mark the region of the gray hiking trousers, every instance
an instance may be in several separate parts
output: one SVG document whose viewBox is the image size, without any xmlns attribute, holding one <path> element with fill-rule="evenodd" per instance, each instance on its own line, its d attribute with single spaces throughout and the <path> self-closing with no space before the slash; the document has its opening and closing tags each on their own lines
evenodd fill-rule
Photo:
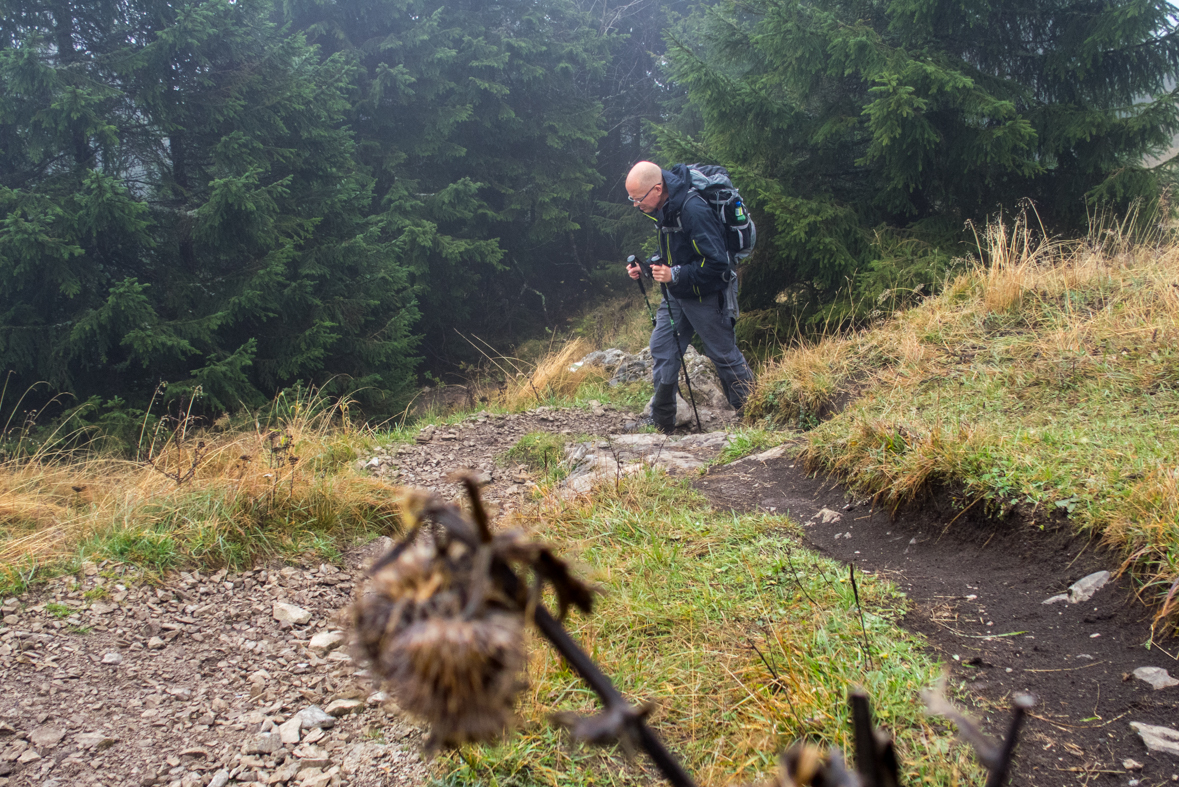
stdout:
<svg viewBox="0 0 1179 787">
<path fill-rule="evenodd" d="M 658 308 L 656 324 L 651 335 L 650 345 L 653 361 L 653 381 L 657 392 L 675 385 L 680 373 L 680 353 L 685 350 L 694 335 L 698 335 L 704 347 L 704 353 L 713 362 L 729 403 L 738 410 L 742 407 L 752 388 L 753 374 L 736 344 L 734 325 L 736 321 L 735 299 L 725 298 L 723 292 L 703 297 L 703 302 L 693 299 L 678 300 L 672 296 Z M 680 346 L 677 350 L 672 320 L 679 333 Z M 674 398 L 671 405 L 674 418 Z M 667 313 L 670 304 L 671 320 Z"/>
</svg>

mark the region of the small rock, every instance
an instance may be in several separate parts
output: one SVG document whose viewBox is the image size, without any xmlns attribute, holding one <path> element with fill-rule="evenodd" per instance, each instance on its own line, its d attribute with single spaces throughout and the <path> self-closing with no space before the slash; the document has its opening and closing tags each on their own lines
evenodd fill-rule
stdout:
<svg viewBox="0 0 1179 787">
<path fill-rule="evenodd" d="M 302 625 L 307 623 L 311 620 L 312 614 L 307 610 L 290 603 L 279 601 L 274 601 L 272 609 L 272 614 L 275 620 L 292 624 L 293 625 Z"/>
<path fill-rule="evenodd" d="M 221 769 L 214 773 L 207 786 L 208 787 L 226 787 L 229 781 L 230 777 L 229 771 L 225 769 Z"/>
<path fill-rule="evenodd" d="M 327 714 L 337 718 L 360 710 L 364 708 L 364 702 L 356 699 L 338 699 L 331 702 L 326 709 Z"/>
<path fill-rule="evenodd" d="M 47 726 L 42 726 L 34 730 L 29 736 L 30 743 L 39 749 L 46 748 L 53 748 L 61 741 L 65 734 L 64 730 L 59 728 Z"/>
<path fill-rule="evenodd" d="M 41 759 L 40 755 L 33 749 L 28 749 L 20 755 L 17 761 L 22 764 L 25 764 L 37 761 Z"/>
<path fill-rule="evenodd" d="M 1130 726 L 1137 732 L 1150 752 L 1155 753 L 1168 753 L 1179 757 L 1179 730 L 1136 722 L 1130 722 Z"/>
<path fill-rule="evenodd" d="M 1133 759 L 1128 759 L 1124 760 L 1122 764 L 1124 769 L 1132 771 L 1135 770 L 1140 770 L 1144 767 L 1143 764 Z"/>
<path fill-rule="evenodd" d="M 246 744 L 247 753 L 271 754 L 282 748 L 283 744 L 279 733 L 275 732 L 265 732 L 260 734 L 252 741 Z"/>
<path fill-rule="evenodd" d="M 330 714 L 331 706 L 329 704 L 328 713 L 316 706 L 310 706 L 300 711 L 296 715 L 301 721 L 301 729 L 330 728 L 336 723 L 335 714 Z"/>
<path fill-rule="evenodd" d="M 300 743 L 302 724 L 302 720 L 299 715 L 295 715 L 278 727 L 279 736 L 283 744 L 296 744 Z"/>
<path fill-rule="evenodd" d="M 150 650 L 156 650 L 163 649 L 166 643 L 160 637 L 153 636 L 148 641 L 146 647 Z"/>
<path fill-rule="evenodd" d="M 1046 605 L 1050 605 L 1063 602 L 1068 602 L 1070 597 L 1066 594 L 1058 594 L 1045 600 L 1042 604 Z"/>
<path fill-rule="evenodd" d="M 1068 588 L 1068 601 L 1074 604 L 1088 601 L 1099 590 L 1106 585 L 1112 576 L 1109 571 L 1102 570 L 1091 574 L 1079 580 Z"/>
<path fill-rule="evenodd" d="M 823 507 L 816 514 L 811 517 L 811 519 L 819 519 L 824 524 L 839 522 L 843 517 L 843 515 L 827 507 Z"/>
<path fill-rule="evenodd" d="M 122 663 L 123 657 L 117 652 L 112 651 L 105 653 L 101 661 L 102 664 L 113 665 L 118 665 Z"/>
<path fill-rule="evenodd" d="M 1163 689 L 1179 685 L 1179 681 L 1174 678 L 1170 677 L 1167 670 L 1159 667 L 1139 667 L 1134 670 L 1132 674 L 1137 678 L 1149 684 L 1156 690 Z"/>
<path fill-rule="evenodd" d="M 82 733 L 75 736 L 74 741 L 78 748 L 84 750 L 95 749 L 100 751 L 109 747 L 115 743 L 117 739 L 100 732 L 94 732 L 90 733 Z"/>
<path fill-rule="evenodd" d="M 314 652 L 319 653 L 325 653 L 343 644 L 346 638 L 345 633 L 338 631 L 330 631 L 316 633 L 308 643 L 308 648 Z"/>
<path fill-rule="evenodd" d="M 303 787 L 328 787 L 332 782 L 333 775 L 321 772 L 301 779 L 299 784 Z"/>
</svg>

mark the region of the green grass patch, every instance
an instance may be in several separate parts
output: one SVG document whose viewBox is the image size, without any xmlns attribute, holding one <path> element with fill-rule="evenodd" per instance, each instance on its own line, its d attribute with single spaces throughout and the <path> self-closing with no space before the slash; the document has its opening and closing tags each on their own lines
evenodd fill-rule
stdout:
<svg viewBox="0 0 1179 787">
<path fill-rule="evenodd" d="M 545 479 L 553 483 L 561 482 L 568 474 L 569 468 L 563 463 L 565 447 L 568 443 L 591 438 L 545 432 L 532 432 L 523 436 L 507 451 L 503 453 L 501 458 L 504 462 L 522 464 L 543 475 Z"/>
<path fill-rule="evenodd" d="M 799 548 L 797 525 L 777 516 L 718 514 L 687 486 L 652 471 L 576 501 L 545 500 L 528 520 L 539 537 L 559 544 L 603 590 L 593 615 L 570 617 L 571 632 L 632 701 L 658 704 L 652 722 L 702 785 L 746 783 L 773 770 L 777 753 L 802 738 L 849 749 L 851 736 L 847 691 L 857 685 L 870 692 L 877 720 L 896 734 L 906 783 L 975 784 L 980 772 L 944 726 L 932 724 L 922 711 L 917 692 L 937 680 L 938 667 L 895 622 L 906 602 L 890 584 L 866 576 L 858 579 L 868 643 L 867 653 L 851 585 L 842 566 Z M 532 643 L 529 682 L 520 729 L 509 741 L 495 747 L 469 747 L 443 756 L 446 784 L 553 785 L 626 784 L 653 779 L 645 760 L 624 761 L 617 751 L 588 749 L 572 743 L 545 721 L 554 711 L 596 712 L 597 699 L 541 639 Z"/>
<path fill-rule="evenodd" d="M 729 434 L 729 442 L 709 465 L 720 465 L 727 464 L 747 456 L 764 451 L 788 441 L 791 436 L 778 430 L 752 427 L 733 430 Z"/>
</svg>

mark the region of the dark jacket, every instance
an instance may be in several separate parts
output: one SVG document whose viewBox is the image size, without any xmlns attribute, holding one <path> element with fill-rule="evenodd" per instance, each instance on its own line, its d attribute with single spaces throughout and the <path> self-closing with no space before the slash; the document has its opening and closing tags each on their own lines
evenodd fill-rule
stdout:
<svg viewBox="0 0 1179 787">
<path fill-rule="evenodd" d="M 671 294 L 678 299 L 696 298 L 702 300 L 706 296 L 715 294 L 726 287 L 732 275 L 722 225 L 711 208 L 700 195 L 690 190 L 690 176 L 686 164 L 677 164 L 670 171 L 662 170 L 667 199 L 662 208 L 650 215 L 657 223 L 659 230 L 659 247 L 665 263 L 680 269 L 675 272 L 675 281 L 667 286 Z"/>
</svg>

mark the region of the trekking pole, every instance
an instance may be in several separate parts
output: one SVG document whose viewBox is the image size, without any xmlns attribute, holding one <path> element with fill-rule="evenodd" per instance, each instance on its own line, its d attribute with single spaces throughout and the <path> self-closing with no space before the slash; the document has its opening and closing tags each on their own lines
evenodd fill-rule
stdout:
<svg viewBox="0 0 1179 787">
<path fill-rule="evenodd" d="M 635 264 L 639 266 L 641 274 L 636 281 L 642 293 L 653 328 L 656 323 L 656 319 L 654 311 L 649 301 L 648 293 L 643 281 L 644 277 L 650 278 L 650 270 L 649 265 L 645 265 L 636 255 L 630 255 L 627 259 L 627 265 Z"/>
<path fill-rule="evenodd" d="M 666 285 L 661 282 L 661 291 L 666 304 L 670 323 L 681 363 L 687 388 L 697 427 L 699 433 L 703 432 L 690 381 L 690 377 L 683 350 L 681 346 L 679 330 L 674 321 L 671 308 L 669 292 Z"/>
</svg>

